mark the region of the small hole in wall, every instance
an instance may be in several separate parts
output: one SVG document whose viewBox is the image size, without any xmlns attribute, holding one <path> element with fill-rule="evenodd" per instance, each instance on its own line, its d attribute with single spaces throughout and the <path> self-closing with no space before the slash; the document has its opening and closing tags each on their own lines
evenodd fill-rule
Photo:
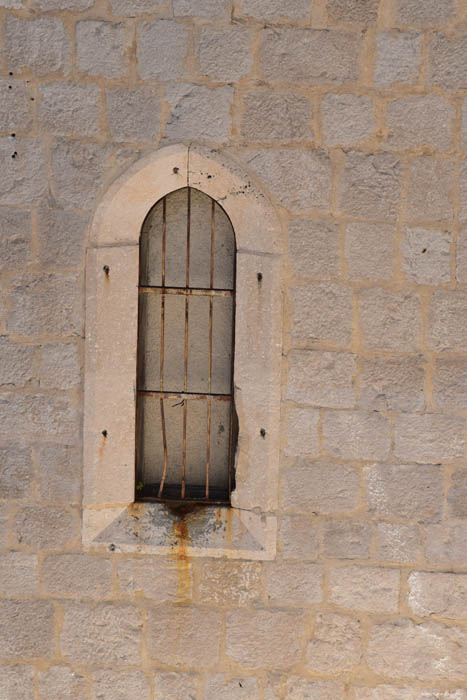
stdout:
<svg viewBox="0 0 467 700">
<path fill-rule="evenodd" d="M 422 252 L 422 254 L 426 253 L 427 252 L 427 248 L 423 248 L 421 252 Z"/>
</svg>

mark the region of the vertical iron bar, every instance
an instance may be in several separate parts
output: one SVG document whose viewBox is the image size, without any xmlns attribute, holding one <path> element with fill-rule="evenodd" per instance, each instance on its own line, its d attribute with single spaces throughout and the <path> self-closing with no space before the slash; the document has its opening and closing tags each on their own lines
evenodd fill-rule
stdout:
<svg viewBox="0 0 467 700">
<path fill-rule="evenodd" d="M 211 295 L 209 299 L 209 337 L 208 360 L 208 393 L 212 392 L 212 364 L 213 332 L 213 296 Z M 210 289 L 213 289 L 214 283 L 214 254 L 215 232 L 215 203 L 213 199 L 211 205 L 211 226 L 210 249 Z M 208 398 L 207 431 L 206 462 L 206 490 L 205 494 L 207 500 L 209 497 L 209 481 L 210 459 L 211 422 L 211 400 Z"/>
<path fill-rule="evenodd" d="M 209 481 L 210 459 L 210 451 L 211 429 L 211 400 L 209 397 L 207 403 L 207 432 L 206 455 L 206 489 L 205 494 L 207 500 L 209 497 Z"/>
<path fill-rule="evenodd" d="M 214 253 L 215 231 L 215 202 L 216 201 L 212 200 L 211 205 L 211 228 L 210 251 L 210 289 L 213 289 L 214 285 Z"/>
<path fill-rule="evenodd" d="M 186 288 L 189 289 L 190 279 L 190 244 L 191 222 L 191 191 L 188 187 L 187 196 L 187 221 L 186 244 Z M 185 399 L 183 405 L 183 428 L 182 461 L 182 479 L 181 498 L 184 499 L 185 495 L 186 469 L 186 444 L 187 422 L 187 400 Z M 187 392 L 188 356 L 189 311 L 189 295 L 185 295 L 185 343 L 184 366 L 184 392 Z"/>
<path fill-rule="evenodd" d="M 164 352 L 165 324 L 165 294 L 161 294 L 161 328 L 160 339 L 161 343 L 160 352 L 160 391 L 163 391 Z M 165 285 L 165 274 L 166 252 L 166 199 L 164 196 L 163 201 L 162 234 L 161 270 L 162 286 L 164 289 Z"/>
<path fill-rule="evenodd" d="M 235 408 L 234 397 L 234 383 L 235 333 L 236 293 L 236 245 L 234 251 L 234 264 L 233 287 L 234 294 L 232 296 L 232 317 L 231 358 L 231 385 L 230 390 L 231 396 L 230 409 L 229 444 L 228 467 L 229 501 L 232 489 L 234 458 L 233 450 L 234 426 L 234 412 Z"/>
<path fill-rule="evenodd" d="M 162 428 L 163 444 L 164 456 L 163 467 L 163 471 L 159 489 L 158 494 L 158 498 L 161 498 L 163 490 L 167 472 L 167 446 L 166 431 L 163 398 L 160 399 L 161 420 Z"/>
</svg>

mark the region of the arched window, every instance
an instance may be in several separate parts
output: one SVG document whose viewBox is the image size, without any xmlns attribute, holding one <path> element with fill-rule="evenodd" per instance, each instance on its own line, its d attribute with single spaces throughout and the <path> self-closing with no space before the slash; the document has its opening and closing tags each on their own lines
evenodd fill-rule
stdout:
<svg viewBox="0 0 467 700">
<path fill-rule="evenodd" d="M 85 358 L 82 541 L 85 549 L 167 554 L 179 547 L 182 520 L 186 555 L 267 560 L 275 557 L 279 479 L 282 350 L 282 277 L 284 237 L 280 221 L 271 202 L 240 163 L 222 153 L 197 145 L 178 144 L 159 149 L 130 166 L 104 193 L 92 219 L 86 256 L 86 325 Z M 175 500 L 221 504 L 212 507 L 178 509 L 167 507 L 172 486 Z M 166 431 L 165 476 L 161 405 L 162 398 Z M 165 238 L 165 278 L 162 282 L 162 245 Z M 232 368 L 234 305 L 235 309 L 235 362 Z M 163 346 L 161 342 L 162 298 L 164 302 Z M 181 500 L 183 463 L 185 478 L 185 498 Z M 186 307 L 188 311 L 188 346 L 185 341 Z M 212 303 L 212 348 L 209 329 Z M 161 386 L 161 346 L 164 350 Z M 208 404 L 211 408 L 209 441 Z M 185 430 L 187 451 L 183 461 Z M 187 252 L 190 268 L 187 282 Z"/>
<path fill-rule="evenodd" d="M 236 248 L 234 231 L 227 215 L 214 199 L 194 188 L 186 187 L 165 196 L 150 210 L 143 224 L 140 243 L 138 326 L 136 478 L 136 496 L 138 500 L 180 500 L 210 503 L 228 503 L 233 485 L 233 460 L 237 436 L 236 418 L 233 402 L 233 382 Z"/>
</svg>

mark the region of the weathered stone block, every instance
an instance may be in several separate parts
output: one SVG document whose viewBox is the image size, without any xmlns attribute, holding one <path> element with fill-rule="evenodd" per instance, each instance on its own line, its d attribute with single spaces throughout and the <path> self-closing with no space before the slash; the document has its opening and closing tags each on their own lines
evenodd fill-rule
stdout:
<svg viewBox="0 0 467 700">
<path fill-rule="evenodd" d="M 329 94 L 324 97 L 321 106 L 321 115 L 322 113 L 324 143 L 328 146 L 340 145 L 344 147 L 354 145 L 371 139 L 374 133 L 376 125 L 373 103 L 371 97 L 348 94 Z"/>
<path fill-rule="evenodd" d="M 10 309 L 8 325 L 10 331 L 23 335 L 35 335 L 46 334 L 74 336 L 81 334 L 82 322 L 81 301 L 79 297 L 79 277 L 75 274 L 38 274 L 33 273 L 13 278 L 10 288 Z"/>
<path fill-rule="evenodd" d="M 451 475 L 451 485 L 448 492 L 448 509 L 451 517 L 460 518 L 467 518 L 467 469 L 458 469 Z"/>
<path fill-rule="evenodd" d="M 114 15 L 128 17 L 136 17 L 142 14 L 152 14 L 160 8 L 163 4 L 163 0 L 133 0 L 129 3 L 125 0 L 109 0 Z"/>
<path fill-rule="evenodd" d="M 21 81 L 13 80 L 0 80 L 0 131 L 8 131 L 17 133 L 19 131 L 26 131 L 31 127 L 32 121 L 31 102 L 26 84 Z"/>
<path fill-rule="evenodd" d="M 253 677 L 237 678 L 228 679 L 224 676 L 220 674 L 216 674 L 208 679 L 206 688 L 203 696 L 203 700 L 242 700 L 247 697 L 250 700 L 259 700 L 260 697 L 259 692 L 258 680 Z"/>
<path fill-rule="evenodd" d="M 378 0 L 329 0 L 327 9 L 329 18 L 331 22 L 340 23 L 355 23 L 367 25 L 375 23 L 377 18 L 378 6 Z"/>
<path fill-rule="evenodd" d="M 293 302 L 293 317 L 294 325 L 292 336 L 295 343 L 331 343 L 337 346 L 345 347 L 350 344 L 352 331 L 352 291 L 346 286 L 330 283 L 293 287 L 291 291 Z"/>
<path fill-rule="evenodd" d="M 0 269 L 6 268 L 10 269 L 23 267 L 30 260 L 31 252 L 31 213 L 14 207 L 2 206 L 0 209 Z"/>
<path fill-rule="evenodd" d="M 233 97 L 233 89 L 229 86 L 213 88 L 184 83 L 179 83 L 166 89 L 166 96 L 171 108 L 171 116 L 166 128 L 166 137 L 172 139 L 195 138 L 224 143 L 229 138 L 231 126 L 231 108 Z"/>
<path fill-rule="evenodd" d="M 440 518 L 443 498 L 443 473 L 439 466 L 421 465 L 398 465 L 376 464 L 366 469 L 366 485 L 368 506 L 370 511 L 380 516 L 396 519 L 401 518 L 419 521 L 428 521 Z"/>
<path fill-rule="evenodd" d="M 421 311 L 419 295 L 410 291 L 392 291 L 387 289 L 374 287 L 361 290 L 358 300 L 360 325 L 362 330 L 364 345 L 369 349 L 406 351 L 410 352 L 417 351 L 420 346 Z"/>
<path fill-rule="evenodd" d="M 354 688 L 354 691 L 356 700 L 425 700 L 429 697 L 435 700 L 466 700 L 466 693 L 465 689 L 461 688 L 449 691 L 431 688 L 407 686 L 402 687 L 398 682 L 397 686 L 386 684 L 382 684 L 372 688 L 362 687 Z"/>
<path fill-rule="evenodd" d="M 282 486 L 282 505 L 284 509 L 294 512 L 311 513 L 323 513 L 334 514 L 354 510 L 358 504 L 360 481 L 358 473 L 347 465 L 320 460 L 315 462 L 301 461 L 296 462 L 293 466 L 282 470 L 281 474 Z"/>
<path fill-rule="evenodd" d="M 186 665 L 199 668 L 209 668 L 218 664 L 222 616 L 220 612 L 192 607 L 159 606 L 150 610 L 147 625 L 147 646 L 149 657 L 159 664 L 175 666 Z"/>
<path fill-rule="evenodd" d="M 154 141 L 158 134 L 160 126 L 160 109 L 159 100 L 152 89 L 140 86 L 131 89 L 121 88 L 114 88 L 106 90 L 107 120 L 112 138 L 117 141 Z"/>
<path fill-rule="evenodd" d="M 244 155 L 248 165 L 266 184 L 270 189 L 273 195 L 289 210 L 299 212 L 306 211 L 314 207 L 325 209 L 329 208 L 329 202 L 331 186 L 331 163 L 328 155 L 323 151 L 296 149 L 273 151 L 260 151 L 250 152 Z"/>
<path fill-rule="evenodd" d="M 0 697 L 4 700 L 33 700 L 34 696 L 34 666 L 14 665 L 9 666 L 3 665 L 1 670 L 0 681 Z"/>
<path fill-rule="evenodd" d="M 464 444 L 465 420 L 461 418 L 436 414 L 416 415 L 406 414 L 396 419 L 395 432 L 395 454 L 399 459 L 424 463 L 444 463 L 463 456 Z"/>
<path fill-rule="evenodd" d="M 300 515 L 298 516 L 281 516 L 279 523 L 279 532 L 278 536 L 279 548 L 284 559 L 314 560 L 318 555 L 318 527 L 313 520 Z"/>
<path fill-rule="evenodd" d="M 370 636 L 367 654 L 367 662 L 371 669 L 377 673 L 385 676 L 415 678 L 420 680 L 435 679 L 443 680 L 448 676 L 451 680 L 464 679 L 467 673 L 467 633 L 461 628 L 449 627 L 434 622 L 416 624 L 408 620 L 393 622 L 387 622 L 374 626 Z"/>
<path fill-rule="evenodd" d="M 446 150 L 451 146 L 453 131 L 453 120 L 455 116 L 454 107 L 441 97 L 436 95 L 419 96 L 412 96 L 390 101 L 387 110 L 387 122 L 389 133 L 386 143 L 387 147 L 391 149 L 401 150 L 424 147 Z"/>
<path fill-rule="evenodd" d="M 100 88 L 96 85 L 80 85 L 72 83 L 56 82 L 39 85 L 39 90 L 41 97 L 38 110 L 39 119 L 46 132 L 63 135 L 74 133 L 85 136 L 95 136 L 99 131 L 100 105 Z"/>
<path fill-rule="evenodd" d="M 5 336 L 0 336 L 0 386 L 5 387 L 9 386 L 18 387 L 23 387 L 34 377 L 35 371 L 34 363 L 35 355 L 35 348 L 30 346 L 25 346 L 11 341 Z"/>
<path fill-rule="evenodd" d="M 394 226 L 385 224 L 375 224 L 359 222 L 347 224 L 345 242 L 345 254 L 349 280 L 389 280 L 393 277 L 394 267 Z"/>
<path fill-rule="evenodd" d="M 81 454 L 79 448 L 59 445 L 41 445 L 36 448 L 40 475 L 40 493 L 43 501 L 58 503 L 76 503 L 80 501 L 81 483 Z"/>
<path fill-rule="evenodd" d="M 451 233 L 444 231 L 438 231 L 419 228 L 405 230 L 404 238 L 401 246 L 403 255 L 402 268 L 408 280 L 421 284 L 435 285 L 448 283 L 450 279 L 450 263 Z"/>
<path fill-rule="evenodd" d="M 301 20 L 305 20 L 309 18 L 311 9 L 311 4 L 310 0 L 296 0 L 292 3 L 286 5 L 280 0 L 242 0 L 234 4 L 239 4 L 242 15 L 259 20 L 275 20 L 280 19 Z"/>
<path fill-rule="evenodd" d="M 398 611 L 400 575 L 397 570 L 374 567 L 349 566 L 337 568 L 332 568 L 329 575 L 330 598 L 333 603 L 341 607 L 358 611 L 394 613 Z"/>
<path fill-rule="evenodd" d="M 339 276 L 340 268 L 340 234 L 338 225 L 326 221 L 296 220 L 290 223 L 288 232 L 289 246 L 289 255 L 296 277 L 309 280 L 330 280 Z"/>
<path fill-rule="evenodd" d="M 30 492 L 31 485 L 34 477 L 34 471 L 31 456 L 31 452 L 30 448 L 15 444 L 12 444 L 8 446 L 0 448 L 0 499 L 6 499 L 27 498 Z"/>
<path fill-rule="evenodd" d="M 209 27 L 201 29 L 198 48 L 198 52 L 201 75 L 206 76 L 214 80 L 229 82 L 237 81 L 250 72 L 252 67 L 251 43 L 252 39 L 250 30 L 242 27 L 236 26 L 216 29 Z"/>
<path fill-rule="evenodd" d="M 411 25 L 416 27 L 435 26 L 445 23 L 455 11 L 455 0 L 445 0 L 441 4 L 435 0 L 424 0 L 423 4 L 415 0 L 399 0 L 398 7 L 398 22 L 401 24 Z"/>
<path fill-rule="evenodd" d="M 422 38 L 420 34 L 414 34 L 406 32 L 394 31 L 392 32 L 378 34 L 376 40 L 376 62 L 374 78 L 376 86 L 388 86 L 394 83 L 413 84 L 417 82 L 420 73 L 421 61 L 421 44 Z"/>
<path fill-rule="evenodd" d="M 454 619 L 465 618 L 467 614 L 467 575 L 456 573 L 443 573 L 417 571 L 410 574 L 408 580 L 409 586 L 408 605 L 416 615 L 426 617 L 434 615 Z"/>
<path fill-rule="evenodd" d="M 184 560 L 167 560 L 160 557 L 145 557 L 124 560 L 118 563 L 117 570 L 120 590 L 124 593 L 133 597 L 144 597 L 154 600 L 159 603 L 190 598 L 192 581 L 191 562 Z"/>
<path fill-rule="evenodd" d="M 396 218 L 398 208 L 401 184 L 401 172 L 402 168 L 400 159 L 396 154 L 376 153 L 363 153 L 354 151 L 348 153 L 339 193 L 339 206 L 344 213 L 361 218 L 392 220 Z"/>
<path fill-rule="evenodd" d="M 272 666 L 280 670 L 294 665 L 300 652 L 301 641 L 304 631 L 304 617 L 302 612 L 288 612 L 276 610 L 236 610 L 227 615 L 227 633 L 226 652 L 228 657 L 245 668 L 255 668 L 263 666 Z"/>
<path fill-rule="evenodd" d="M 32 68 L 37 75 L 44 75 L 50 73 L 60 73 L 69 74 L 71 67 L 71 40 L 66 31 L 62 21 L 56 18 L 45 17 L 29 20 L 24 19 L 8 14 L 5 24 L 5 49 L 9 70 L 18 71 L 24 68 Z"/>
<path fill-rule="evenodd" d="M 426 526 L 424 534 L 424 545 L 426 558 L 430 564 L 438 564 L 450 566 L 460 565 L 461 566 L 467 566 L 467 523 L 459 523 L 454 525 L 444 524 L 437 524 Z"/>
<path fill-rule="evenodd" d="M 37 549 L 47 549 L 60 548 L 76 542 L 79 536 L 80 528 L 79 518 L 77 512 L 57 507 L 26 506 L 19 510 L 14 521 L 14 533 L 18 544 Z"/>
<path fill-rule="evenodd" d="M 311 29 L 285 28 L 264 29 L 260 49 L 260 69 L 266 78 L 274 81 L 317 84 L 328 83 L 343 83 L 356 80 L 358 76 L 358 56 L 361 39 L 356 33 Z"/>
<path fill-rule="evenodd" d="M 343 559 L 367 559 L 369 556 L 369 549 L 374 533 L 374 528 L 370 524 L 349 519 L 342 520 L 329 520 L 324 522 L 323 535 L 323 544 L 325 556 L 327 557 Z"/>
<path fill-rule="evenodd" d="M 8 520 L 9 508 L 8 503 L 4 502 L 0 506 L 0 550 L 2 551 L 6 550 L 8 546 L 9 534 Z"/>
<path fill-rule="evenodd" d="M 83 143 L 76 141 L 62 141 L 56 142 L 52 149 L 52 186 L 57 203 L 64 207 L 91 208 L 99 195 L 99 191 L 104 183 L 104 178 L 110 164 L 111 147 L 95 143 Z"/>
<path fill-rule="evenodd" d="M 309 404 L 320 407 L 339 408 L 353 408 L 356 400 L 354 382 L 356 371 L 356 356 L 350 353 L 326 352 L 307 350 L 292 350 L 289 355 L 289 380 L 286 398 L 299 403 Z"/>
<path fill-rule="evenodd" d="M 281 696 L 286 700 L 343 700 L 344 696 L 344 683 L 340 681 L 328 680 L 310 680 L 306 678 L 295 675 L 290 675 L 285 682 L 285 695 Z"/>
<path fill-rule="evenodd" d="M 34 0 L 34 8 L 39 9 L 44 12 L 46 11 L 69 10 L 74 10 L 81 12 L 91 8 L 95 1 L 96 0 Z"/>
<path fill-rule="evenodd" d="M 143 23 L 138 27 L 137 42 L 137 57 L 139 74 L 143 80 L 154 78 L 161 80 L 174 80 L 180 77 L 184 71 L 184 62 L 187 51 L 188 30 L 184 24 L 171 20 L 164 19 L 149 23 Z"/>
<path fill-rule="evenodd" d="M 98 664 L 118 664 L 133 665 L 138 664 L 142 622 L 141 615 L 136 607 L 119 603 L 70 603 L 65 606 L 63 625 L 60 636 L 59 645 L 62 653 L 71 663 Z"/>
<path fill-rule="evenodd" d="M 433 387 L 435 400 L 440 408 L 449 412 L 463 411 L 467 410 L 467 361 L 462 357 L 452 357 L 442 358 L 436 358 L 436 368 L 433 377 Z"/>
<path fill-rule="evenodd" d="M 420 557 L 421 551 L 421 539 L 418 527 L 414 525 L 406 525 L 395 523 L 388 523 L 382 522 L 377 525 L 376 544 L 376 551 L 375 555 L 377 559 L 392 562 L 399 562 L 403 563 L 414 562 Z"/>
<path fill-rule="evenodd" d="M 431 299 L 428 321 L 427 339 L 430 347 L 439 352 L 446 350 L 453 352 L 458 351 L 463 352 L 467 343 L 467 291 L 436 290 Z"/>
<path fill-rule="evenodd" d="M 44 266 L 51 265 L 76 266 L 84 264 L 84 251 L 85 233 L 88 222 L 88 215 L 69 209 L 56 209 L 44 204 L 39 208 L 39 260 Z"/>
<path fill-rule="evenodd" d="M 196 699 L 199 685 L 199 681 L 196 675 L 188 673 L 162 672 L 155 674 L 154 691 L 155 691 L 154 700 L 166 700 L 169 698 L 184 698 L 188 700 Z"/>
<path fill-rule="evenodd" d="M 35 395 L 4 392 L 0 394 L 0 437 L 9 442 L 15 436 L 19 441 L 38 440 L 43 440 L 45 435 L 51 441 L 71 444 L 76 443 L 79 435 L 79 425 L 76 407 L 68 397 L 58 397 L 40 394 Z"/>
<path fill-rule="evenodd" d="M 386 459 L 390 446 L 390 425 L 389 420 L 378 413 L 368 413 L 361 411 L 346 411 L 335 412 L 326 411 L 324 416 L 323 431 L 325 448 L 330 454 L 344 459 L 363 460 Z"/>
<path fill-rule="evenodd" d="M 425 366 L 424 360 L 422 356 L 408 357 L 398 357 L 362 359 L 360 375 L 360 397 L 359 404 L 362 409 L 380 411 L 391 410 L 405 412 L 423 410 L 425 402 L 424 396 Z"/>
<path fill-rule="evenodd" d="M 465 152 L 467 149 L 467 97 L 463 103 L 462 111 L 461 134 L 461 146 Z"/>
<path fill-rule="evenodd" d="M 26 657 L 31 658 L 48 657 L 53 654 L 53 646 L 55 610 L 52 602 L 39 600 L 33 601 L 0 600 L 0 657 Z"/>
<path fill-rule="evenodd" d="M 215 17 L 223 18 L 229 16 L 230 5 L 229 0 L 198 0 L 195 5 L 191 0 L 173 0 L 173 6 L 174 16 L 186 16 L 203 17 L 211 19 Z"/>
<path fill-rule="evenodd" d="M 138 698 L 138 700 L 152 700 L 152 696 L 150 688 L 149 679 L 142 670 L 121 671 L 106 669 L 93 672 L 93 679 L 94 697 L 98 700 L 127 700 L 130 698 Z"/>
<path fill-rule="evenodd" d="M 244 112 L 242 116 L 240 131 L 242 137 L 251 141 L 267 141 L 271 140 L 292 141 L 311 138 L 312 134 L 311 118 L 312 114 L 311 101 L 306 97 L 292 93 L 274 93 L 264 89 L 256 89 L 247 93 L 244 98 Z"/>
<path fill-rule="evenodd" d="M 112 564 L 110 560 L 105 558 L 88 554 L 73 554 L 48 555 L 42 563 L 42 582 L 48 594 L 56 597 L 101 598 L 109 597 L 112 591 Z"/>
<path fill-rule="evenodd" d="M 456 280 L 463 284 L 467 283 L 467 227 L 458 232 L 456 251 Z"/>
<path fill-rule="evenodd" d="M 347 616 L 333 613 L 317 613 L 312 637 L 307 648 L 307 667 L 308 671 L 329 674 L 352 670 L 359 662 L 361 651 L 361 631 L 359 622 Z"/>
<path fill-rule="evenodd" d="M 450 220 L 453 215 L 453 201 L 455 185 L 455 165 L 452 161 L 438 160 L 429 155 L 413 158 L 409 164 L 409 177 L 406 215 L 409 220 Z"/>
<path fill-rule="evenodd" d="M 88 20 L 80 20 L 76 26 L 76 37 L 77 67 L 79 71 L 94 76 L 100 76 L 108 78 L 116 78 L 126 75 L 128 70 L 128 61 L 127 54 L 131 41 L 128 31 L 123 23 L 114 23 L 106 21 Z"/>
<path fill-rule="evenodd" d="M 290 408 L 287 412 L 286 434 L 287 446 L 284 451 L 285 455 L 292 456 L 312 457 L 319 455 L 319 446 L 318 429 L 319 413 L 316 409 L 304 408 Z"/>
<path fill-rule="evenodd" d="M 467 160 L 461 160 L 460 163 L 459 186 L 460 206 L 459 211 L 459 215 L 460 221 L 465 223 L 467 220 Z"/>
<path fill-rule="evenodd" d="M 78 345 L 70 343 L 52 343 L 41 346 L 40 365 L 40 383 L 42 388 L 66 390 L 76 386 L 81 382 L 80 367 L 80 362 L 78 352 Z"/>
<path fill-rule="evenodd" d="M 290 561 L 284 562 L 276 561 L 265 564 L 265 580 L 267 597 L 270 603 L 286 607 L 295 606 L 305 607 L 322 602 L 323 597 L 323 566 L 308 562 L 294 562 Z"/>
<path fill-rule="evenodd" d="M 257 562 L 238 562 L 230 560 L 212 560 L 198 563 L 196 581 L 197 597 L 202 604 L 210 604 L 214 606 L 225 605 L 245 605 L 259 600 L 262 592 L 261 577 L 261 565 Z"/>
<path fill-rule="evenodd" d="M 45 148 L 43 143 L 35 139 L 20 138 L 13 141 L 8 137 L 0 137 L 0 158 L 2 165 L 0 172 L 0 204 L 4 203 L 25 204 L 29 206 L 40 198 L 47 191 L 46 162 Z"/>
<path fill-rule="evenodd" d="M 40 700 L 48 700 L 53 697 L 60 698 L 60 700 L 88 700 L 89 696 L 89 682 L 81 675 L 77 672 L 66 666 L 52 666 L 46 671 L 40 672 L 38 683 Z"/>
<path fill-rule="evenodd" d="M 12 551 L 0 555 L 0 591 L 2 595 L 12 597 L 25 597 L 38 595 L 38 589 L 39 577 L 37 555 L 25 554 L 18 552 Z"/>
<path fill-rule="evenodd" d="M 451 38 L 441 33 L 435 33 L 433 36 L 429 46 L 429 79 L 431 84 L 438 85 L 448 90 L 467 89 L 467 65 L 465 59 L 465 55 L 467 48 L 467 37 L 461 33 L 456 38 Z"/>
</svg>

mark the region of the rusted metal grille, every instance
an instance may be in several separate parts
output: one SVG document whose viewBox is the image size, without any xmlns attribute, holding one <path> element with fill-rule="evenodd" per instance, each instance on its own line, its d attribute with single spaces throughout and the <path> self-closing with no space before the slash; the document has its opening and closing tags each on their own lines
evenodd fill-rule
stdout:
<svg viewBox="0 0 467 700">
<path fill-rule="evenodd" d="M 237 437 L 236 415 L 233 400 L 234 325 L 235 305 L 235 237 L 231 223 L 219 204 L 203 193 L 191 188 L 184 188 L 166 196 L 156 204 L 148 215 L 142 229 L 140 251 L 138 364 L 137 381 L 137 413 L 136 496 L 138 500 L 193 501 L 208 503 L 228 503 L 233 485 L 233 461 Z"/>
</svg>

